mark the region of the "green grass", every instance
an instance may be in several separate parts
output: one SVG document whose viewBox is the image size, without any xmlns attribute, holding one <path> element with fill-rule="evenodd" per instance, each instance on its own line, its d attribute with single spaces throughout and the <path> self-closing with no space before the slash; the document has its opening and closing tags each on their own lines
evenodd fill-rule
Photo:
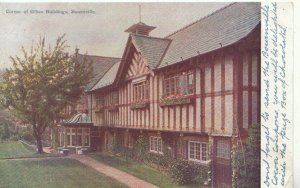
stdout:
<svg viewBox="0 0 300 188">
<path fill-rule="evenodd" d="M 0 160 L 0 187 L 17 188 L 17 187 L 28 188 L 57 188 L 55 187 L 64 188 L 78 188 L 85 187 L 90 188 L 99 187 L 108 188 L 112 188 L 127 187 L 119 182 L 102 174 L 93 169 L 86 166 L 75 160 L 59 158 L 57 159 L 29 160 L 20 160 L 16 161 L 8 160 Z"/>
<path fill-rule="evenodd" d="M 29 148 L 18 142 L 0 142 L 0 158 L 18 157 L 22 157 L 31 156 L 35 154 L 36 153 L 33 149 Z"/>
<path fill-rule="evenodd" d="M 129 159 L 126 162 L 126 159 L 107 154 L 101 153 L 93 153 L 95 154 L 90 154 L 91 157 L 103 163 L 116 168 L 120 170 L 124 171 L 132 175 L 151 183 L 158 186 L 162 188 L 171 188 L 169 187 L 176 188 L 200 188 L 201 186 L 202 185 L 197 185 L 181 186 L 173 182 L 172 183 L 172 178 L 166 173 L 155 168 L 149 166 L 145 164 L 136 162 Z"/>
<path fill-rule="evenodd" d="M 42 154 L 39 154 L 32 148 L 16 141 L 12 141 L 8 142 L 0 142 L 0 159 L 6 158 L 10 158 L 29 157 L 45 157 L 58 156 L 58 154 L 49 154 L 45 153 L 41 155 Z"/>
</svg>

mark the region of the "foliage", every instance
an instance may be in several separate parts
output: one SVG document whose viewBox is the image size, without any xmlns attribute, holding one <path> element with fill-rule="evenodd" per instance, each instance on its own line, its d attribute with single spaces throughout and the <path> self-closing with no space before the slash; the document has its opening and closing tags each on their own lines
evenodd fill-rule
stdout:
<svg viewBox="0 0 300 188">
<path fill-rule="evenodd" d="M 148 139 L 144 136 L 143 135 L 139 135 L 139 136 L 136 140 L 136 142 L 133 149 L 134 157 L 136 160 L 145 162 L 146 161 L 148 157 L 149 149 L 148 150 L 149 143 Z"/>
<path fill-rule="evenodd" d="M 172 151 L 170 146 L 172 143 L 172 139 L 167 135 L 161 135 L 163 142 L 163 154 L 149 152 L 149 140 L 147 136 L 143 135 L 139 135 L 137 139 L 133 148 L 126 148 L 123 142 L 122 136 L 117 133 L 114 137 L 112 150 L 114 155 L 125 157 L 125 161 L 121 165 L 119 160 L 117 161 L 111 162 L 111 157 L 101 156 L 101 160 L 105 158 L 104 162 L 110 161 L 108 165 L 118 166 L 118 167 L 123 165 L 126 163 L 127 166 L 133 161 L 128 159 L 128 157 L 142 164 L 146 164 L 151 166 L 155 166 L 157 169 L 161 170 L 166 173 L 169 173 L 171 178 L 173 178 L 174 183 L 183 185 L 184 184 L 210 185 L 211 181 L 211 169 L 210 165 L 206 166 L 201 165 L 196 163 L 184 160 L 175 160 L 172 154 Z M 124 167 L 126 169 L 129 167 Z"/>
<path fill-rule="evenodd" d="M 174 181 L 180 184 L 186 184 L 199 183 L 203 184 L 208 181 L 209 181 L 209 176 L 210 168 L 206 166 L 204 166 L 191 162 L 184 160 L 177 160 L 172 163 L 170 170 L 171 177 L 172 177 Z"/>
<path fill-rule="evenodd" d="M 117 155 L 119 154 L 123 154 L 125 149 L 123 139 L 120 138 L 123 138 L 117 135 L 113 137 L 112 150 L 113 154 Z"/>
<path fill-rule="evenodd" d="M 20 139 L 21 139 L 32 144 L 36 143 L 35 142 L 35 139 L 32 133 L 32 129 L 28 128 L 27 129 L 23 129 L 22 133 L 21 131 L 20 134 Z"/>
<path fill-rule="evenodd" d="M 69 57 L 65 52 L 67 45 L 63 35 L 57 39 L 53 49 L 51 46 L 47 47 L 45 40 L 45 38 L 40 38 L 39 42 L 33 45 L 29 52 L 22 47 L 23 57 L 10 57 L 13 65 L 10 69 L 7 69 L 3 76 L 4 81 L 1 87 L 2 98 L 1 103 L 8 107 L 13 114 L 23 123 L 32 125 L 33 129 L 33 134 L 36 140 L 39 153 L 43 153 L 41 138 L 42 140 L 42 135 L 47 127 L 52 126 L 63 117 L 61 111 L 68 105 L 74 104 L 79 98 L 92 75 L 91 73 L 92 69 L 90 64 L 78 62 L 74 57 Z"/>
<path fill-rule="evenodd" d="M 237 188 L 238 172 L 239 164 L 238 166 L 237 156 L 238 158 L 237 151 L 238 153 L 237 146 L 238 146 L 237 141 L 237 137 L 232 137 L 232 141 L 231 156 L 232 175 L 232 188 Z"/>
<path fill-rule="evenodd" d="M 255 124 L 250 127 L 248 131 L 248 137 L 244 146 L 244 148 L 240 145 L 237 150 L 236 162 L 238 167 L 238 173 L 237 186 L 243 188 L 261 187 L 260 186 L 260 126 Z"/>
</svg>

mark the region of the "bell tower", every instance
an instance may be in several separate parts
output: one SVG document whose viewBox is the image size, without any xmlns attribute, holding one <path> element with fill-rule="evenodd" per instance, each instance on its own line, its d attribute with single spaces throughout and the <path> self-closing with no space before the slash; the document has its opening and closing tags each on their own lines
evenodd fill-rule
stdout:
<svg viewBox="0 0 300 188">
<path fill-rule="evenodd" d="M 139 22 L 131 26 L 127 29 L 126 28 L 125 32 L 137 34 L 149 36 L 149 33 L 157 27 L 147 25 L 141 21 L 141 5 L 139 5 Z"/>
</svg>

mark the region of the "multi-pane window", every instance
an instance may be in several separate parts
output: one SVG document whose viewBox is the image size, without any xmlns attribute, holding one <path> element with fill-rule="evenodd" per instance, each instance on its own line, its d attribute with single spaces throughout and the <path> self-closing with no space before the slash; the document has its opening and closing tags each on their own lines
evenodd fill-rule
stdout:
<svg viewBox="0 0 300 188">
<path fill-rule="evenodd" d="M 76 130 L 75 129 L 71 129 L 67 128 L 66 131 L 67 142 L 66 145 L 69 146 L 76 146 L 76 132 L 75 134 Z"/>
<path fill-rule="evenodd" d="M 230 147 L 229 143 L 222 141 L 218 141 L 217 144 L 217 157 L 223 158 L 226 159 L 230 159 Z"/>
<path fill-rule="evenodd" d="M 90 129 L 88 128 L 77 128 L 79 129 L 73 128 L 66 128 L 66 146 L 71 146 L 69 147 L 76 146 L 90 146 Z M 77 130 L 77 135 L 76 133 Z M 63 139 L 62 137 L 61 139 Z"/>
<path fill-rule="evenodd" d="M 183 72 L 169 75 L 165 77 L 164 82 L 164 97 L 175 96 L 182 96 L 195 93 L 194 92 L 194 75 L 193 71 L 186 71 L 188 72 Z"/>
<path fill-rule="evenodd" d="M 96 106 L 98 107 L 102 107 L 104 104 L 104 97 L 101 95 L 96 95 L 95 98 Z"/>
<path fill-rule="evenodd" d="M 83 146 L 90 146 L 90 129 L 86 129 L 88 128 L 84 129 L 82 130 L 84 130 L 83 135 Z"/>
<path fill-rule="evenodd" d="M 133 85 L 134 101 L 137 102 L 146 102 L 149 98 L 149 83 L 146 81 L 142 82 L 141 82 Z"/>
<path fill-rule="evenodd" d="M 193 141 L 189 141 L 188 156 L 189 160 L 200 162 L 209 160 L 208 159 L 208 144 L 206 143 L 197 142 Z"/>
<path fill-rule="evenodd" d="M 159 153 L 159 154 L 163 154 L 162 147 L 162 141 L 161 137 L 150 136 L 150 152 Z"/>
<path fill-rule="evenodd" d="M 58 134 L 59 142 L 59 146 L 63 146 L 64 137 L 63 130 L 64 129 L 58 128 Z"/>
<path fill-rule="evenodd" d="M 109 103 L 108 101 L 109 105 L 118 105 L 119 97 L 118 92 L 116 91 L 113 92 L 112 91 L 108 97 L 109 99 Z"/>
<path fill-rule="evenodd" d="M 83 134 L 83 129 L 78 129 L 77 132 L 77 142 L 78 146 L 82 146 L 82 142 L 83 138 L 82 140 Z"/>
</svg>

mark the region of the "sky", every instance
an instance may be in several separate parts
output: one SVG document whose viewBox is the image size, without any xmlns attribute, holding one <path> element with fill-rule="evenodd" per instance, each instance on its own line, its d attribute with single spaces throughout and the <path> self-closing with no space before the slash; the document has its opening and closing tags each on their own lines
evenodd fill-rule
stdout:
<svg viewBox="0 0 300 188">
<path fill-rule="evenodd" d="M 79 53 L 86 53 L 90 55 L 94 55 L 114 57 L 121 57 L 123 53 L 126 43 L 129 34 L 123 31 L 139 21 L 139 5 L 141 5 L 141 21 L 148 25 L 158 27 L 150 33 L 150 36 L 160 37 L 164 37 L 189 24 L 229 4 L 230 3 L 176 3 L 78 3 L 0 3 L 0 23 L 1 27 L 0 32 L 0 69 L 11 66 L 9 59 L 10 56 L 21 55 L 21 47 L 24 46 L 28 50 L 33 42 L 37 42 L 40 36 L 45 37 L 47 43 L 53 44 L 58 36 L 66 34 L 65 38 L 69 47 L 68 52 L 73 54 L 76 47 L 80 49 Z M 71 13 L 72 10 L 79 11 L 87 11 L 92 13 L 79 14 L 81 13 Z M 52 14 L 46 13 L 47 10 L 59 12 Z M 65 10 L 69 14 L 62 14 Z"/>
</svg>

